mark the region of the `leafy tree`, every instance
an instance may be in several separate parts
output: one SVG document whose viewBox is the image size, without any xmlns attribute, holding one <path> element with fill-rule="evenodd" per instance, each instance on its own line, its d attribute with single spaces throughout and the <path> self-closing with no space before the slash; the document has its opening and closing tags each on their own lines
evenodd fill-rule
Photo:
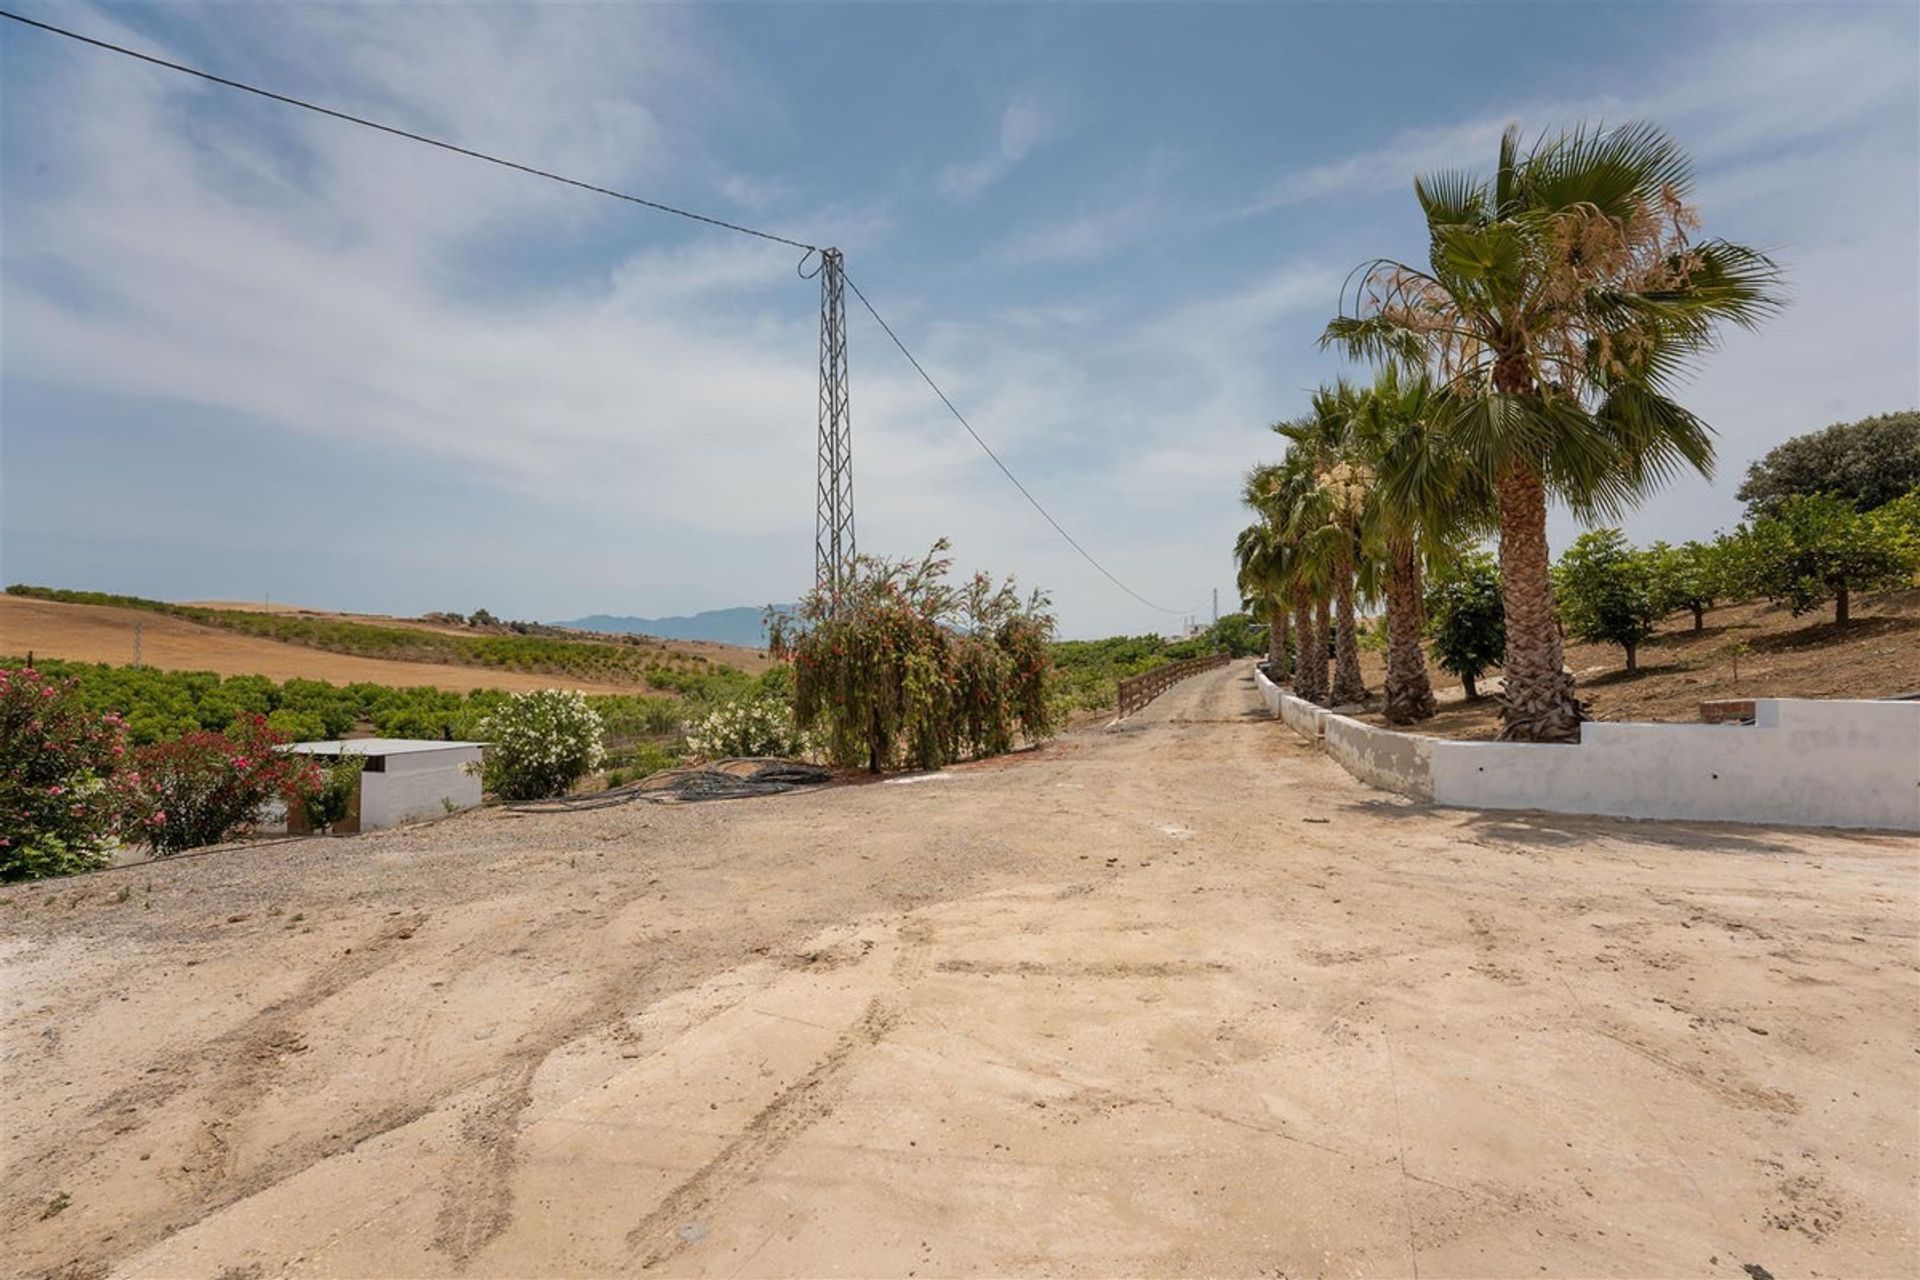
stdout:
<svg viewBox="0 0 1920 1280">
<path fill-rule="evenodd" d="M 480 608 L 467 617 L 467 624 L 474 627 L 488 627 L 498 625 L 498 619 L 488 609 Z"/>
<path fill-rule="evenodd" d="M 1678 469 L 1710 470 L 1713 452 L 1709 430 L 1670 396 L 1694 359 L 1712 348 L 1723 323 L 1753 326 L 1777 305 L 1775 264 L 1752 249 L 1715 239 L 1695 240 L 1697 217 L 1685 201 L 1691 182 L 1691 162 L 1664 132 L 1647 123 L 1546 135 L 1524 152 L 1517 126 L 1506 131 L 1491 179 L 1456 171 L 1422 177 L 1414 183 L 1430 236 L 1426 269 L 1383 258 L 1362 266 L 1356 287 L 1322 337 L 1355 355 L 1429 368 L 1460 406 L 1448 428 L 1477 471 L 1497 486 L 1501 580 L 1508 632 L 1501 737 L 1512 740 L 1573 741 L 1584 713 L 1564 666 L 1551 585 L 1546 522 L 1548 497 L 1559 497 L 1583 517 L 1621 512 Z"/>
<path fill-rule="evenodd" d="M 866 767 L 875 773 L 902 761 L 915 768 L 936 768 L 968 754 L 978 757 L 1010 751 L 1019 732 L 1034 740 L 1053 732 L 1054 703 L 1048 696 L 1053 619 L 1042 592 L 1021 599 L 1011 580 L 997 585 L 981 573 L 957 589 L 945 580 L 951 566 L 944 538 L 919 562 L 860 556 L 838 594 L 815 588 L 791 616 L 770 618 L 770 651 L 794 659 L 795 727 L 816 734 L 829 759 L 841 767 Z"/>
<path fill-rule="evenodd" d="M 1477 678 L 1498 665 L 1507 644 L 1499 572 L 1493 556 L 1475 551 L 1450 562 L 1427 589 L 1425 603 L 1428 633 L 1434 658 L 1440 666 L 1461 679 L 1467 699 L 1478 698 Z"/>
<path fill-rule="evenodd" d="M 1710 544 L 1691 540 L 1677 547 L 1658 541 L 1642 552 L 1655 607 L 1661 616 L 1683 609 L 1692 611 L 1694 632 L 1704 630 L 1704 613 L 1728 592 L 1727 563 L 1729 556 L 1727 539 L 1722 538 Z"/>
<path fill-rule="evenodd" d="M 1776 515 L 1787 498 L 1825 494 L 1845 499 L 1860 511 L 1872 510 L 1905 495 L 1920 484 L 1920 410 L 1909 410 L 1838 424 L 1784 441 L 1751 465 L 1737 495 L 1754 518 Z"/>
<path fill-rule="evenodd" d="M 1553 579 L 1561 616 L 1569 633 L 1586 642 L 1621 644 L 1626 654 L 1626 671 L 1637 671 L 1637 647 L 1654 632 L 1655 624 L 1663 612 L 1655 595 L 1650 561 L 1627 543 L 1620 530 L 1611 528 L 1587 532 L 1574 540 L 1555 567 Z"/>
<path fill-rule="evenodd" d="M 1742 574 L 1749 589 L 1790 606 L 1796 616 L 1833 600 L 1837 626 L 1848 623 L 1853 592 L 1900 585 L 1910 581 L 1920 558 L 1920 544 L 1902 525 L 1912 506 L 1907 500 L 1864 516 L 1842 497 L 1795 495 L 1782 500 L 1775 517 L 1756 520 L 1737 531 Z"/>
<path fill-rule="evenodd" d="M 1250 614 L 1242 612 L 1224 614 L 1200 632 L 1199 638 L 1203 652 L 1213 653 L 1221 652 L 1235 658 L 1249 657 L 1262 652 L 1267 639 L 1267 632 Z"/>
</svg>

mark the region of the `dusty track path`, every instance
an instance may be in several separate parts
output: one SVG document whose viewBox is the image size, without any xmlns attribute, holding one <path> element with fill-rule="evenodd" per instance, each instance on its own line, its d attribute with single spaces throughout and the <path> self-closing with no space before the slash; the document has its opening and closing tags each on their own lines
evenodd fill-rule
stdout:
<svg viewBox="0 0 1920 1280">
<path fill-rule="evenodd" d="M 1260 715 L 1244 664 L 1189 680 L 1125 725 L 935 779 L 716 805 L 528 817 L 496 810 L 356 840 L 302 842 L 0 892 L 5 1219 L 13 1269 L 23 1274 L 360 1275 L 1148 1273 L 1663 1274 L 1911 1274 L 1920 1270 L 1913 1100 L 1920 1091 L 1920 842 L 1890 837 L 1475 815 L 1409 805 L 1366 790 Z"/>
</svg>

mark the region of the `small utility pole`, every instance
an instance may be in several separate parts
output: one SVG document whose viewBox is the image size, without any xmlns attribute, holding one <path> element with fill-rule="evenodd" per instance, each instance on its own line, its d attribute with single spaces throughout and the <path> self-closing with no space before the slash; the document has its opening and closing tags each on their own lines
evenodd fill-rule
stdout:
<svg viewBox="0 0 1920 1280">
<path fill-rule="evenodd" d="M 852 493 L 848 360 L 845 315 L 843 257 L 837 248 L 823 248 L 818 273 L 821 283 L 816 549 L 816 584 L 827 593 L 833 613 L 838 613 L 841 594 L 846 589 L 856 555 Z"/>
<path fill-rule="evenodd" d="M 1217 624 L 1220 616 L 1219 611 L 1218 587 L 1212 589 L 1212 621 Z"/>
</svg>

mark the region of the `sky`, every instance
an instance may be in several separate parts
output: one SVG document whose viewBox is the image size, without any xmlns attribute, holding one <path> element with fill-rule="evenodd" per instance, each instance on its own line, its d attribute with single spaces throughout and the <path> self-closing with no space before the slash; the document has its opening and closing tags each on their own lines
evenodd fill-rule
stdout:
<svg viewBox="0 0 1920 1280">
<path fill-rule="evenodd" d="M 1704 232 L 1764 248 L 1786 268 L 1792 305 L 1756 334 L 1736 333 L 1701 366 L 1682 398 L 1719 432 L 1717 477 L 1673 482 L 1626 522 L 1634 540 L 1701 538 L 1740 519 L 1734 491 L 1749 462 L 1789 435 L 1920 403 L 1920 6 L 1832 4 L 718 5 L 101 5 L 13 0 L 29 16 L 554 171 L 844 250 L 848 271 L 979 431 L 1065 527 L 1157 612 L 1102 578 L 1026 505 L 858 307 L 849 315 L 855 512 L 861 551 L 906 557 L 947 536 L 958 560 L 1050 591 L 1064 636 L 1151 632 L 1234 603 L 1231 547 L 1244 471 L 1281 451 L 1269 424 L 1301 413 L 1315 384 L 1356 369 L 1314 343 L 1359 261 L 1425 252 L 1411 178 L 1440 167 L 1488 168 L 1509 121 L 1534 134 L 1587 121 L 1656 120 L 1695 157 Z M 812 579 L 818 294 L 792 251 L 343 125 L 22 28 L 0 28 L 0 578 L 179 599 L 258 598 L 404 615 L 442 608 L 545 620 L 600 613 L 656 616 L 793 599 Z"/>
</svg>

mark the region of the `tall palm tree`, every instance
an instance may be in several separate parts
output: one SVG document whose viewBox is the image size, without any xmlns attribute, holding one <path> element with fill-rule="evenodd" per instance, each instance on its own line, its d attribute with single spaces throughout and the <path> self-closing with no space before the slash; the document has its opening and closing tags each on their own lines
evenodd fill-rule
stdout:
<svg viewBox="0 0 1920 1280">
<path fill-rule="evenodd" d="M 1242 499 L 1261 516 L 1238 535 L 1235 545 L 1239 589 L 1248 606 L 1265 617 L 1268 627 L 1268 671 L 1276 681 L 1287 678 L 1288 666 L 1289 577 L 1292 571 L 1292 546 L 1261 507 L 1269 468 L 1257 467 L 1247 478 Z"/>
<path fill-rule="evenodd" d="M 1353 388 L 1342 382 L 1315 391 L 1310 414 L 1294 422 L 1276 424 L 1274 430 L 1290 440 L 1290 451 L 1311 474 L 1314 488 L 1295 507 L 1294 516 L 1306 554 L 1325 560 L 1332 592 L 1334 677 L 1325 695 L 1332 706 L 1360 702 L 1368 696 L 1360 670 L 1355 608 L 1355 576 L 1358 545 L 1372 474 L 1354 453 L 1352 430 L 1359 399 Z"/>
<path fill-rule="evenodd" d="M 1381 549 L 1387 629 L 1385 715 L 1391 723 L 1406 724 L 1432 717 L 1436 707 L 1421 641 L 1424 624 L 1423 559 L 1444 562 L 1458 553 L 1461 543 L 1491 532 L 1492 488 L 1471 466 L 1444 430 L 1449 414 L 1448 400 L 1422 371 L 1406 374 L 1389 362 L 1362 396 L 1354 424 L 1354 444 L 1374 469 L 1375 482 L 1368 508 L 1368 540 Z"/>
<path fill-rule="evenodd" d="M 1325 603 L 1326 565 L 1311 554 L 1303 539 L 1303 527 L 1311 523 L 1301 517 L 1301 506 L 1312 498 L 1315 488 L 1312 475 L 1299 456 L 1291 453 L 1282 463 L 1255 468 L 1248 476 L 1242 500 L 1261 514 L 1277 552 L 1276 564 L 1280 569 L 1278 588 L 1281 598 L 1292 606 L 1295 640 L 1293 682 L 1295 695 L 1315 702 L 1323 699 L 1327 687 L 1326 668 L 1329 653 L 1325 626 L 1316 628 L 1313 613 L 1315 602 Z"/>
<path fill-rule="evenodd" d="M 1431 240 L 1427 270 L 1383 258 L 1363 265 L 1322 340 L 1355 354 L 1431 367 L 1460 407 L 1452 432 L 1473 463 L 1496 484 L 1506 641 L 1502 738 L 1529 741 L 1572 741 L 1584 714 L 1563 661 L 1548 572 L 1547 503 L 1554 496 L 1584 518 L 1613 516 L 1680 469 L 1709 473 L 1714 452 L 1709 428 L 1670 396 L 1692 361 L 1712 348 L 1725 323 L 1753 327 L 1780 304 L 1778 268 L 1754 249 L 1716 239 L 1694 240 L 1690 160 L 1662 130 L 1639 122 L 1608 130 L 1582 128 L 1540 139 L 1523 154 L 1517 126 L 1505 132 L 1492 179 L 1455 171 L 1421 177 L 1415 184 Z"/>
</svg>

